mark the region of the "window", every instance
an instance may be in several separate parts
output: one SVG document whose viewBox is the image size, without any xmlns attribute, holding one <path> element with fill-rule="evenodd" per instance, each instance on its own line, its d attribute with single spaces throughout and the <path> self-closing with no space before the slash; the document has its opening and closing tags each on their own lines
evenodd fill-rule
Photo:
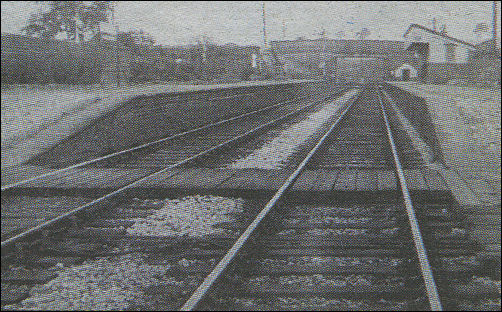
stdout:
<svg viewBox="0 0 502 312">
<path fill-rule="evenodd" d="M 449 63 L 454 63 L 455 61 L 455 51 L 456 45 L 451 43 L 447 43 L 445 44 L 446 48 L 446 62 Z"/>
</svg>

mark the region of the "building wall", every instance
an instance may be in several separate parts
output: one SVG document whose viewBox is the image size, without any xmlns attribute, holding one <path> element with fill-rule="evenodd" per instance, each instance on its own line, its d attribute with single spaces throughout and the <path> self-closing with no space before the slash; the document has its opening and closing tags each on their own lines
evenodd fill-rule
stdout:
<svg viewBox="0 0 502 312">
<path fill-rule="evenodd" d="M 429 62 L 434 63 L 448 63 L 447 56 L 447 50 L 446 46 L 449 44 L 455 44 L 455 57 L 452 63 L 467 63 L 469 58 L 469 51 L 475 50 L 475 48 L 463 44 L 435 34 L 433 34 L 425 30 L 417 28 L 412 28 L 405 38 L 408 43 L 415 42 L 425 42 L 429 43 Z"/>
<path fill-rule="evenodd" d="M 359 54 L 368 55 L 379 55 L 401 54 L 405 53 L 405 42 L 401 41 L 381 40 L 340 40 L 328 39 L 324 40 L 320 39 L 314 40 L 298 40 L 272 41 L 271 46 L 277 54 L 301 53 L 302 52 L 315 53 L 320 54 L 322 51 L 325 44 L 325 53 L 351 55 Z"/>
<path fill-rule="evenodd" d="M 464 46 L 457 46 L 456 52 L 458 61 L 460 63 L 467 63 L 469 59 L 469 51 L 472 50 Z"/>
</svg>

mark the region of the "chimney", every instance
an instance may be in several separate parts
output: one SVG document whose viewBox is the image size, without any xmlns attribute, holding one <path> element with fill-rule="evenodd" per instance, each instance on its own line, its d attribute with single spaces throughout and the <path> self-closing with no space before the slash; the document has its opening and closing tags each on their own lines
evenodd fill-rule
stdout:
<svg viewBox="0 0 502 312">
<path fill-rule="evenodd" d="M 443 24 L 441 29 L 440 33 L 444 35 L 447 35 L 446 26 L 446 24 Z"/>
</svg>

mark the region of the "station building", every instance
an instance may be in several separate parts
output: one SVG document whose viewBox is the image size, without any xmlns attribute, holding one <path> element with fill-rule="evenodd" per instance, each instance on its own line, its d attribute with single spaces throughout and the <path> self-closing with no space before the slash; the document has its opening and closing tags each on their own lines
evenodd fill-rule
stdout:
<svg viewBox="0 0 502 312">
<path fill-rule="evenodd" d="M 419 66 L 417 75 L 422 82 L 435 83 L 445 83 L 456 80 L 469 81 L 467 82 L 491 81 L 500 83 L 500 56 L 492 52 L 497 50 L 489 47 L 494 43 L 486 42 L 479 45 L 475 45 L 448 35 L 445 28 L 441 32 L 416 24 L 411 24 L 403 35 L 406 43 L 406 51 L 414 53 L 420 65 Z"/>
<path fill-rule="evenodd" d="M 403 36 L 407 44 L 407 50 L 415 50 L 415 51 L 421 47 L 428 50 L 428 61 L 432 63 L 451 63 L 456 64 L 468 62 L 470 54 L 479 49 L 474 45 L 466 42 L 449 36 L 446 34 L 446 30 L 439 32 L 417 24 L 411 24 Z"/>
</svg>

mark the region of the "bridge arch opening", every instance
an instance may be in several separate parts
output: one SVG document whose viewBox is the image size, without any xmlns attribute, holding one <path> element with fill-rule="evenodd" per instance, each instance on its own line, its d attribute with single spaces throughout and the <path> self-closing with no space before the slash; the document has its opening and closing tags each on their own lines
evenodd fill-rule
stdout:
<svg viewBox="0 0 502 312">
<path fill-rule="evenodd" d="M 418 70 L 416 69 L 412 66 L 406 63 L 404 63 L 394 71 L 394 76 L 400 80 L 407 81 L 413 78 L 417 78 L 418 76 Z"/>
</svg>

